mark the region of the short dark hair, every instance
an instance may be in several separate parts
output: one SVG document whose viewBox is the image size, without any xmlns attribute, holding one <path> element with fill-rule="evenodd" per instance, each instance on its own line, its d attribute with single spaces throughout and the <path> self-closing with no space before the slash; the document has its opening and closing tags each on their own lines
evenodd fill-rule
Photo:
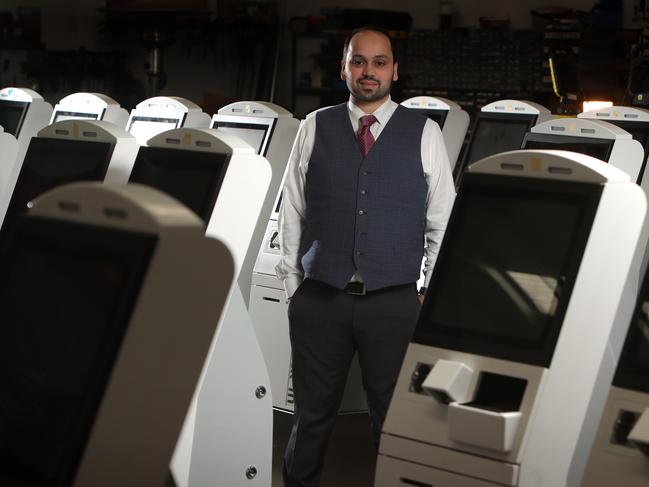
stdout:
<svg viewBox="0 0 649 487">
<path fill-rule="evenodd" d="M 369 31 L 378 33 L 385 36 L 389 41 L 393 57 L 393 62 L 396 63 L 397 61 L 397 56 L 395 48 L 394 42 L 388 31 L 383 28 L 379 26 L 364 26 L 355 29 L 347 36 L 344 43 L 343 54 L 343 58 L 345 57 L 350 44 L 352 39 L 355 35 L 360 33 Z"/>
</svg>

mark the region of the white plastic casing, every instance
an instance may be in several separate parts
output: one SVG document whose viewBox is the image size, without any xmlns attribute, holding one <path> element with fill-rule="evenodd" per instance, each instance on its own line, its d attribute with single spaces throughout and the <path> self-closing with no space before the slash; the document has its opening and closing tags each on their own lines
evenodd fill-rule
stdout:
<svg viewBox="0 0 649 487">
<path fill-rule="evenodd" d="M 112 123 L 121 128 L 125 128 L 129 117 L 128 111 L 120 106 L 114 99 L 104 94 L 94 93 L 79 92 L 67 96 L 61 99 L 55 106 L 52 115 L 50 123 L 61 121 L 60 118 L 65 116 L 65 119 L 100 120 Z"/>
</svg>

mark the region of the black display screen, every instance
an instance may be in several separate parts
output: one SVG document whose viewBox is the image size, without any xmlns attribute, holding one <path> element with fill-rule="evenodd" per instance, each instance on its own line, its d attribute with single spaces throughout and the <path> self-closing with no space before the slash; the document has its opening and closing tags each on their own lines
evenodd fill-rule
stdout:
<svg viewBox="0 0 649 487">
<path fill-rule="evenodd" d="M 591 156 L 603 161 L 607 163 L 615 140 L 605 139 L 581 137 L 557 135 L 529 133 L 525 139 L 524 149 L 559 150 L 570 151 Z"/>
<path fill-rule="evenodd" d="M 0 126 L 2 126 L 5 132 L 17 137 L 22 127 L 27 110 L 30 104 L 26 102 L 4 101 L 0 101 Z"/>
<path fill-rule="evenodd" d="M 465 166 L 484 158 L 492 155 L 521 148 L 525 135 L 536 120 L 536 116 L 508 115 L 487 113 L 481 112 L 478 117 L 474 126 L 469 144 Z"/>
<path fill-rule="evenodd" d="M 266 136 L 271 126 L 267 124 L 245 123 L 218 121 L 214 121 L 211 128 L 216 129 L 225 133 L 229 133 L 235 135 L 248 144 L 260 155 L 265 155 L 264 142 L 267 138 Z"/>
<path fill-rule="evenodd" d="M 448 114 L 448 110 L 423 110 L 428 118 L 434 121 L 439 125 L 440 129 L 442 129 L 444 125 L 446 118 Z"/>
<path fill-rule="evenodd" d="M 454 206 L 453 211 L 420 315 L 414 339 L 417 343 L 547 367 L 550 363 L 601 193 L 600 185 L 475 174 L 468 173 Z"/>
<path fill-rule="evenodd" d="M 48 190 L 67 183 L 83 181 L 102 181 L 106 174 L 114 146 L 107 142 L 92 142 L 75 140 L 34 137 L 30 142 L 3 224 L 3 231 L 17 215 L 25 211 L 29 202 Z"/>
<path fill-rule="evenodd" d="M 24 215 L 18 218 L 0 248 L 0 305 L 2 312 L 0 323 L 0 478 L 1 486 L 40 487 L 71 486 L 100 405 L 156 242 L 156 236 L 41 218 L 29 218 Z"/>
<path fill-rule="evenodd" d="M 642 165 L 636 181 L 637 185 L 641 183 L 645 170 L 646 165 L 649 154 L 649 122 L 617 121 L 619 120 L 606 120 L 609 122 L 614 124 L 631 134 L 632 138 L 637 141 L 642 145 L 644 152 L 644 157 Z"/>
<path fill-rule="evenodd" d="M 160 190 L 172 196 L 195 212 L 207 224 L 210 218 L 228 166 L 230 155 L 226 154 L 154 147 L 140 147 L 129 182 L 144 184 Z"/>
<path fill-rule="evenodd" d="M 619 361 L 613 384 L 617 387 L 649 394 L 649 272 L 644 277 L 643 286 L 638 298 L 637 304 Z"/>
</svg>

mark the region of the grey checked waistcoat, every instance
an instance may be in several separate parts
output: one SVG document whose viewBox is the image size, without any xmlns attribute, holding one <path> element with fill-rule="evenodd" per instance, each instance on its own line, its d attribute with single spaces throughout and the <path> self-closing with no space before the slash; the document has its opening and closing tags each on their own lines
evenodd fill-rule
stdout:
<svg viewBox="0 0 649 487">
<path fill-rule="evenodd" d="M 399 105 L 365 159 L 361 156 L 345 103 L 317 112 L 315 141 L 306 176 L 306 223 L 300 246 L 301 262 L 305 277 L 319 280 L 336 288 L 343 289 L 355 272 L 359 271 L 368 291 L 415 282 L 419 279 L 424 247 L 427 187 L 421 161 L 421 137 L 427 118 Z"/>
</svg>

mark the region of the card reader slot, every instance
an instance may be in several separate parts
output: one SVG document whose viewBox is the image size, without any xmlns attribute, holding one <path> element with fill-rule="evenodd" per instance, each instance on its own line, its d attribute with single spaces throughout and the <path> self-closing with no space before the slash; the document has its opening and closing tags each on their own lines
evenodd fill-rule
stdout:
<svg viewBox="0 0 649 487">
<path fill-rule="evenodd" d="M 432 484 L 418 481 L 405 478 L 401 477 L 400 480 L 403 486 L 404 485 L 420 487 L 436 487 Z"/>
</svg>

